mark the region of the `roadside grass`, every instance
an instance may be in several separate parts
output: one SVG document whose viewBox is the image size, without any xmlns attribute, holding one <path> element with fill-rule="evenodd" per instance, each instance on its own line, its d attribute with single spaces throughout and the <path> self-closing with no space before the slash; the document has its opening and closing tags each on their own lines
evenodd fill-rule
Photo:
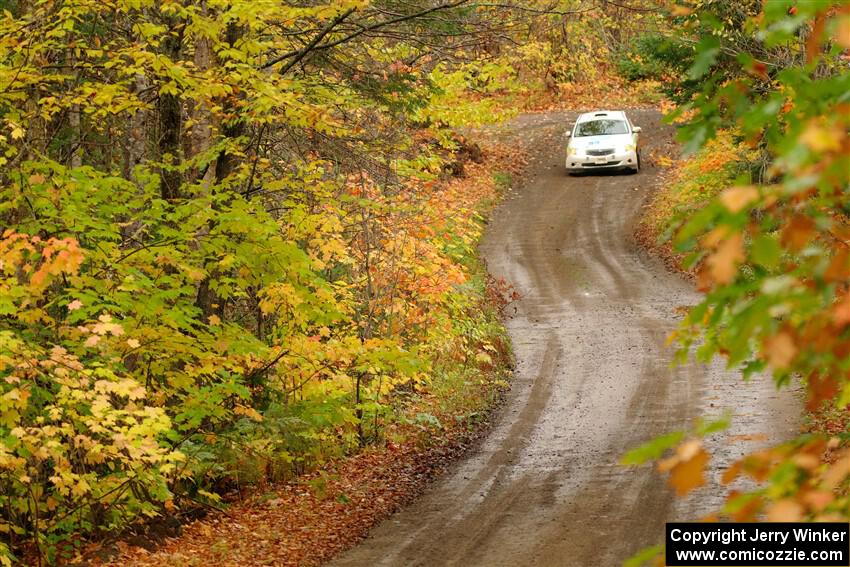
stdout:
<svg viewBox="0 0 850 567">
<path fill-rule="evenodd" d="M 513 177 L 510 172 L 500 171 L 498 170 L 493 172 L 492 176 L 494 182 L 499 190 L 502 192 L 510 188 L 513 181 Z"/>
</svg>

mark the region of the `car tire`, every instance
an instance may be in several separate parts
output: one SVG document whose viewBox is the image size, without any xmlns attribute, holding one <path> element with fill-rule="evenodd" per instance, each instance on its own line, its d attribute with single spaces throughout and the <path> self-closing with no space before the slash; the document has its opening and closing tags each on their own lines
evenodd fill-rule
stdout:
<svg viewBox="0 0 850 567">
<path fill-rule="evenodd" d="M 641 166 L 640 152 L 637 152 L 636 157 L 636 163 L 635 167 L 631 170 L 633 174 L 637 174 L 640 172 Z"/>
</svg>

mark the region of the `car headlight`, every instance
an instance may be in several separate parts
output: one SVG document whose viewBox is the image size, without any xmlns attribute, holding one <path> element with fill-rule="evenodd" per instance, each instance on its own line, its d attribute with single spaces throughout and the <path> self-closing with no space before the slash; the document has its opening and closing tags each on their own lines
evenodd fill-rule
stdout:
<svg viewBox="0 0 850 567">
<path fill-rule="evenodd" d="M 572 146 L 568 146 L 567 151 L 568 149 L 568 154 L 569 156 L 573 156 L 578 155 L 578 149 Z"/>
<path fill-rule="evenodd" d="M 636 151 L 636 145 L 634 144 L 628 144 L 624 146 L 624 152 Z"/>
</svg>

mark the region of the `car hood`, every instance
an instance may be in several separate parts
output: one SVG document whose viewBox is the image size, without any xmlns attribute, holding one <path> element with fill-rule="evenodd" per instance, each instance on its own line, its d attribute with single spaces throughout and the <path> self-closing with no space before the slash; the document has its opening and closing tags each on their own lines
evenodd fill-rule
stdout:
<svg viewBox="0 0 850 567">
<path fill-rule="evenodd" d="M 615 135 L 587 136 L 575 137 L 571 138 L 570 145 L 575 148 L 583 150 L 592 149 L 598 149 L 621 148 L 626 145 L 634 143 L 633 138 L 633 134 L 619 134 Z"/>
</svg>

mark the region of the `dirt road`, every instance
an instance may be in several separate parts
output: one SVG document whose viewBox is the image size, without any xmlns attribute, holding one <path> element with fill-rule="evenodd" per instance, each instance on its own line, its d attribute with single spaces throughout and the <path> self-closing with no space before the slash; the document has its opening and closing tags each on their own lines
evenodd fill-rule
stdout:
<svg viewBox="0 0 850 567">
<path fill-rule="evenodd" d="M 663 432 L 687 426 L 697 415 L 716 415 L 729 407 L 736 415 L 730 436 L 710 443 L 715 467 L 754 448 L 754 441 L 731 441 L 737 433 L 762 433 L 777 441 L 796 429 L 797 402 L 793 392 L 777 393 L 766 377 L 745 384 L 719 364 L 670 368 L 665 339 L 678 320 L 674 308 L 697 301 L 691 285 L 636 248 L 631 239 L 633 222 L 658 173 L 651 165 L 638 175 L 565 176 L 560 137 L 570 114 L 522 116 L 509 127 L 517 140 L 536 139 L 536 163 L 530 168 L 529 179 L 494 213 L 482 249 L 492 274 L 509 280 L 523 296 L 506 322 L 515 348 L 518 368 L 506 403 L 481 447 L 435 484 L 420 499 L 376 528 L 365 542 L 333 562 L 332 566 L 536 566 L 593 567 L 618 565 L 633 553 L 663 539 L 664 521 L 693 517 L 718 503 L 716 467 L 709 485 L 682 502 L 672 499 L 663 479 L 648 466 L 629 470 L 617 464 L 624 451 Z M 632 120 L 643 128 L 645 158 L 673 136 L 655 111 L 633 111 Z"/>
</svg>

